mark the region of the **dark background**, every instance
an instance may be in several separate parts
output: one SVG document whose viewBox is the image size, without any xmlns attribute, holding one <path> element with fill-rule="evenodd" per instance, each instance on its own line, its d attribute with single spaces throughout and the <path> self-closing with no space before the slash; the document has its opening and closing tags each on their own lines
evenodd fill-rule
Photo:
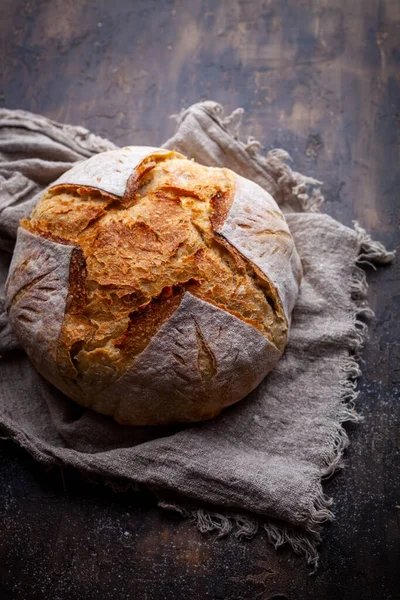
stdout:
<svg viewBox="0 0 400 600">
<path fill-rule="evenodd" d="M 166 117 L 203 98 L 221 102 L 228 112 L 241 105 L 246 111 L 242 134 L 258 137 L 266 150 L 278 146 L 290 151 L 295 168 L 325 181 L 325 211 L 349 226 L 354 219 L 391 248 L 398 245 L 400 86 L 400 2 L 396 0 L 36 0 L 1 0 L 1 105 L 41 113 L 56 120 L 82 125 L 120 144 L 160 144 L 173 133 L 174 123 Z M 284 600 L 393 600 L 400 597 L 398 572 L 400 565 L 400 523 L 398 405 L 400 383 L 399 338 L 399 261 L 391 267 L 370 273 L 369 299 L 376 314 L 365 350 L 358 408 L 366 419 L 362 425 L 348 427 L 352 443 L 346 455 L 347 468 L 325 484 L 325 491 L 335 499 L 336 522 L 326 527 L 319 572 L 310 578 L 305 562 L 285 550 L 274 551 L 262 535 L 249 542 L 204 536 L 177 515 L 161 512 L 150 495 L 119 494 L 84 482 L 76 473 L 45 472 L 10 441 L 0 441 L 0 600 L 147 600 Z"/>
</svg>

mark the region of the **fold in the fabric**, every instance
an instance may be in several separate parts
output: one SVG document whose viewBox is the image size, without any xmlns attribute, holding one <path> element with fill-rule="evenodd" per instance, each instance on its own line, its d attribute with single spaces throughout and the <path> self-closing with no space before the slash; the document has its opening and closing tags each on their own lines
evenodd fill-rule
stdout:
<svg viewBox="0 0 400 600">
<path fill-rule="evenodd" d="M 322 201 L 318 182 L 293 171 L 285 164 L 285 151 L 275 151 L 262 158 L 253 139 L 246 145 L 237 138 L 238 111 L 224 119 L 220 105 L 208 102 L 195 105 L 180 115 L 177 133 L 165 144 L 205 164 L 228 167 L 254 180 L 274 194 L 284 210 L 303 265 L 304 274 L 298 301 L 294 310 L 289 345 L 275 369 L 245 400 L 223 412 L 215 420 L 190 426 L 162 428 L 121 427 L 109 418 L 77 406 L 38 375 L 22 351 L 15 351 L 16 343 L 4 312 L 0 313 L 1 369 L 0 423 L 3 431 L 31 453 L 38 460 L 48 465 L 73 466 L 83 473 L 115 485 L 144 486 L 156 492 L 162 507 L 177 510 L 194 521 L 201 531 L 216 531 L 223 535 L 234 529 L 238 535 L 250 537 L 261 527 L 275 547 L 288 541 L 295 551 L 304 553 L 310 563 L 317 565 L 322 522 L 332 519 L 331 500 L 323 494 L 322 478 L 341 466 L 341 458 L 348 441 L 342 422 L 358 420 L 354 408 L 356 378 L 361 374 L 357 362 L 366 330 L 365 320 L 372 316 L 366 300 L 367 287 L 364 273 L 356 261 L 389 262 L 393 255 L 371 239 L 361 228 L 351 229 L 315 210 Z M 30 212 L 39 191 L 75 161 L 114 145 L 75 128 L 56 124 L 41 117 L 17 111 L 0 111 L 1 184 L 0 197 L 0 239 L 4 247 L 11 250 L 19 217 Z M 4 281 L 8 265 L 5 259 L 0 269 Z"/>
</svg>

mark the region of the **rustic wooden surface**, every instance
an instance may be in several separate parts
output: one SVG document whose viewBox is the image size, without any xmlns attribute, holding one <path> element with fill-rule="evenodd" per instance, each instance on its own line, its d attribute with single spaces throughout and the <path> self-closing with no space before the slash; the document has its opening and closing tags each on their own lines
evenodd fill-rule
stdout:
<svg viewBox="0 0 400 600">
<path fill-rule="evenodd" d="M 82 125 L 120 144 L 159 144 L 173 133 L 173 123 L 165 117 L 196 101 L 209 98 L 222 102 L 229 111 L 240 105 L 246 109 L 243 134 L 256 136 L 266 148 L 283 147 L 291 153 L 296 168 L 325 181 L 326 211 L 348 225 L 354 218 L 390 247 L 398 245 L 399 127 L 400 7 L 399 0 L 135 0 L 36 0 L 1 0 L 2 78 L 0 101 L 4 106 L 42 113 L 57 120 Z M 7 440 L 0 443 L 0 596 L 2 600 L 120 600 L 124 599 L 297 600 L 395 600 L 398 596 L 400 518 L 395 507 L 400 504 L 398 417 L 396 411 L 400 381 L 398 306 L 400 295 L 398 264 L 370 274 L 370 300 L 376 316 L 364 354 L 364 375 L 360 383 L 360 407 L 365 419 L 363 425 L 349 427 L 352 444 L 347 453 L 347 468 L 326 483 L 326 492 L 335 498 L 336 521 L 326 529 L 319 572 L 311 578 L 303 561 L 286 550 L 275 552 L 261 535 L 250 542 L 202 536 L 196 529 L 173 514 L 159 512 L 151 496 L 116 495 L 109 490 L 87 484 L 75 473 L 45 473 L 22 451 Z"/>
</svg>

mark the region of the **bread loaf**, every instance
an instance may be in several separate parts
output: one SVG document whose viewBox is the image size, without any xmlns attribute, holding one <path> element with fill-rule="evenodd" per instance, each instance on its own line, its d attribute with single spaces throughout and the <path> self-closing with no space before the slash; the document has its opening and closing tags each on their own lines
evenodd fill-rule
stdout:
<svg viewBox="0 0 400 600">
<path fill-rule="evenodd" d="M 176 152 L 147 147 L 128 147 L 94 156 L 68 170 L 45 193 L 29 218 L 21 222 L 6 289 L 8 311 L 14 331 L 38 371 L 62 392 L 84 406 L 131 425 L 157 425 L 209 419 L 253 390 L 278 361 L 287 342 L 290 317 L 298 292 L 302 268 L 286 220 L 272 197 L 256 184 L 226 169 L 202 166 Z"/>
</svg>

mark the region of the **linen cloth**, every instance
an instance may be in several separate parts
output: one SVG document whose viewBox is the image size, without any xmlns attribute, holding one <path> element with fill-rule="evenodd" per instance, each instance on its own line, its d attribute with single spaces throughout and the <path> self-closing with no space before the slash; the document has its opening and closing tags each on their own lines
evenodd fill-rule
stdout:
<svg viewBox="0 0 400 600">
<path fill-rule="evenodd" d="M 250 537 L 262 528 L 275 547 L 287 542 L 316 567 L 322 522 L 332 519 L 331 500 L 324 495 L 321 480 L 341 466 L 341 458 L 348 441 L 342 422 L 359 419 L 353 408 L 356 379 L 361 372 L 356 361 L 371 312 L 367 305 L 365 276 L 356 261 L 389 262 L 393 256 L 359 228 L 351 229 L 316 211 L 322 200 L 317 181 L 294 172 L 286 165 L 287 153 L 275 149 L 263 157 L 257 141 L 250 139 L 246 145 L 238 139 L 241 109 L 224 118 L 222 107 L 214 102 L 197 103 L 177 116 L 177 133 L 164 144 L 206 165 L 227 167 L 253 180 L 270 192 L 284 211 L 302 261 L 304 273 L 299 298 L 293 313 L 289 344 L 280 362 L 252 394 L 211 421 L 187 426 L 153 428 L 120 426 L 109 418 L 80 407 L 48 383 L 35 370 L 15 339 L 4 309 L 4 285 L 19 220 L 30 213 L 44 188 L 79 160 L 116 146 L 80 127 L 59 124 L 37 115 L 21 111 L 0 110 L 0 274 L 2 286 L 0 307 L 0 425 L 2 434 L 13 439 L 45 465 L 73 466 L 86 475 L 118 486 L 147 487 L 157 495 L 161 507 L 177 510 L 194 521 L 201 530 Z"/>
</svg>

